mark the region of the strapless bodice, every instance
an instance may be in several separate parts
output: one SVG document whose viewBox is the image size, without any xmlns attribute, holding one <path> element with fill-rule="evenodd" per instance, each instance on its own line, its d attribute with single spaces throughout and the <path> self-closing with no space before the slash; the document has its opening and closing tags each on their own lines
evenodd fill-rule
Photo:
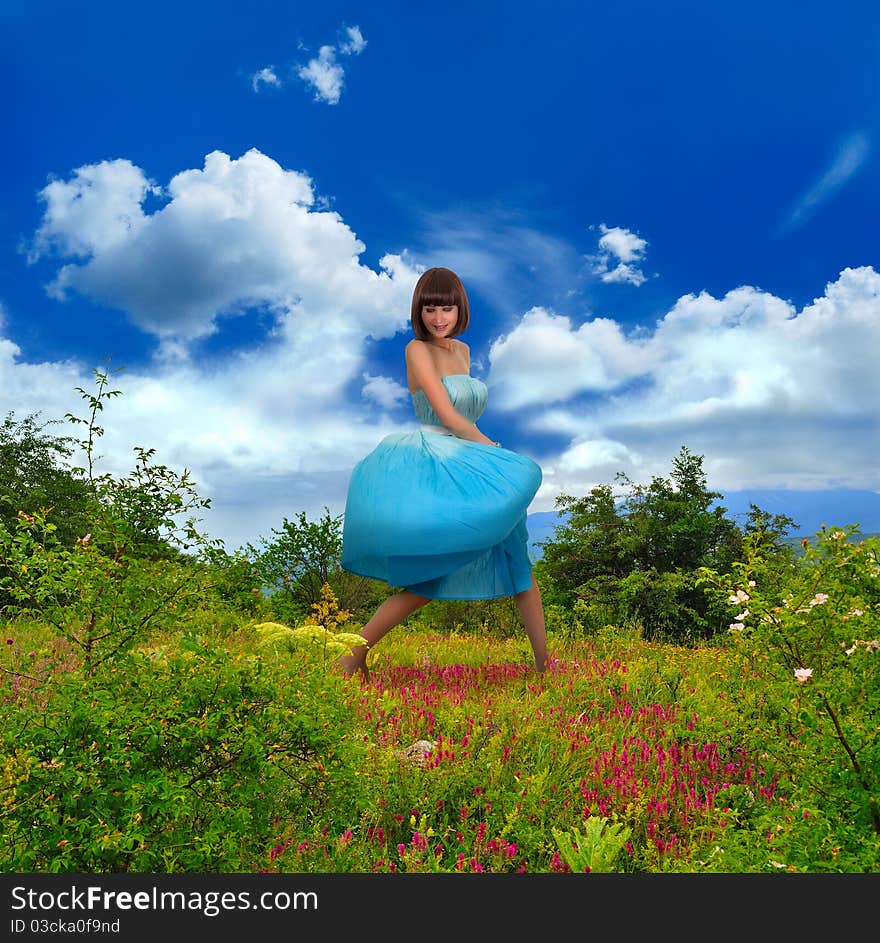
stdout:
<svg viewBox="0 0 880 943">
<path fill-rule="evenodd" d="M 461 437 L 442 427 L 423 390 L 411 394 L 414 410 L 422 428 L 409 429 L 410 423 L 384 436 L 372 451 L 353 467 L 345 508 L 341 564 L 348 572 L 387 582 L 394 590 L 405 589 L 428 600 L 476 600 L 519 595 L 534 585 L 528 547 L 527 509 L 542 482 L 542 470 L 533 460 L 514 451 Z M 442 382 L 457 413 L 471 422 L 479 418 L 487 405 L 488 389 L 483 381 L 464 373 L 442 376 Z"/>
<path fill-rule="evenodd" d="M 446 389 L 454 408 L 463 416 L 474 423 L 481 416 L 486 407 L 488 399 L 488 388 L 484 382 L 467 374 L 450 374 L 440 378 Z M 411 394 L 416 418 L 422 425 L 442 425 L 423 390 Z"/>
</svg>

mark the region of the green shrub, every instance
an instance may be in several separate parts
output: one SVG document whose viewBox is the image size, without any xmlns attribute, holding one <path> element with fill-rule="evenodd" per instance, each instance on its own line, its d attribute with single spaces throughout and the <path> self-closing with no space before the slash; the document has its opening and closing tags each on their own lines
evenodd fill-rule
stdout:
<svg viewBox="0 0 880 943">
<path fill-rule="evenodd" d="M 93 467 L 94 439 L 104 433 L 95 420 L 106 399 L 119 394 L 118 390 L 106 390 L 107 375 L 95 369 L 99 387 L 96 396 L 78 388 L 91 407 L 88 420 L 66 414 L 69 421 L 87 426 L 88 436 L 81 441 L 89 467 L 71 469 L 89 489 L 88 530 L 69 546 L 59 539 L 51 508 L 39 508 L 31 514 L 19 509 L 13 530 L 0 521 L 0 595 L 7 600 L 6 615 L 37 614 L 78 650 L 88 670 L 144 641 L 151 629 L 169 625 L 190 601 L 200 597 L 198 563 L 185 551 L 193 547 L 203 550 L 218 544 L 200 533 L 192 516 L 181 525 L 176 518 L 191 509 L 210 506 L 210 500 L 198 497 L 187 471 L 180 475 L 163 465 L 153 464 L 154 450 L 135 447 L 139 459 L 130 474 L 119 479 L 109 473 L 97 474 Z"/>
<path fill-rule="evenodd" d="M 209 608 L 213 601 L 217 609 L 221 607 L 233 612 L 251 616 L 260 616 L 269 612 L 268 604 L 262 592 L 262 580 L 256 563 L 246 551 L 240 550 L 230 553 L 223 548 L 207 547 L 201 555 L 200 573 L 201 604 Z"/>
<path fill-rule="evenodd" d="M 183 646 L 130 653 L 100 667 L 89 676 L 76 673 L 54 679 L 44 705 L 7 707 L 2 726 L 3 764 L 0 781 L 0 871 L 154 872 L 251 870 L 286 829 L 307 827 L 316 810 L 331 806 L 347 818 L 357 809 L 358 743 L 347 736 L 351 717 L 341 678 L 319 670 L 308 660 L 265 661 L 260 655 L 226 653 L 185 640 Z"/>
<path fill-rule="evenodd" d="M 704 569 L 702 579 L 709 592 L 725 598 L 731 614 L 728 634 L 744 668 L 735 686 L 745 742 L 777 764 L 794 799 L 808 809 L 820 804 L 828 818 L 872 841 L 880 834 L 880 621 L 880 542 L 875 536 L 854 544 L 846 538 L 859 529 L 853 524 L 845 529 L 821 530 L 814 545 L 804 540 L 805 553 L 796 563 L 784 565 L 765 551 L 756 535 L 745 540 L 744 562 L 734 564 L 734 581 Z"/>
</svg>

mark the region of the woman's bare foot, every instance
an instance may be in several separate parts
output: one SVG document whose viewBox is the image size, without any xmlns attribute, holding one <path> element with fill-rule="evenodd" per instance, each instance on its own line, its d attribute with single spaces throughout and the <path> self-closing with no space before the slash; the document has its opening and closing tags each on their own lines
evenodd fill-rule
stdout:
<svg viewBox="0 0 880 943">
<path fill-rule="evenodd" d="M 535 665 L 536 674 L 544 674 L 549 670 L 551 663 L 551 656 L 547 655 L 542 659 L 536 658 Z"/>
</svg>

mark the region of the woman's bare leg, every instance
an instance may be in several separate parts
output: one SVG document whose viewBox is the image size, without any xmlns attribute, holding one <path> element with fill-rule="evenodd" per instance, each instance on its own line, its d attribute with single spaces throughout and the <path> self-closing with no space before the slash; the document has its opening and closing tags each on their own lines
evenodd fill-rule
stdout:
<svg viewBox="0 0 880 943">
<path fill-rule="evenodd" d="M 545 672 L 548 662 L 545 623 L 540 591 L 533 573 L 532 584 L 530 588 L 514 595 L 528 638 L 529 638 L 534 655 L 536 670 L 540 673 Z"/>
<path fill-rule="evenodd" d="M 349 677 L 359 670 L 367 678 L 366 660 L 367 652 L 389 631 L 417 609 L 429 602 L 429 598 L 404 590 L 383 601 L 372 617 L 363 627 L 360 634 L 367 644 L 353 648 L 351 656 L 342 656 L 338 661 Z"/>
</svg>

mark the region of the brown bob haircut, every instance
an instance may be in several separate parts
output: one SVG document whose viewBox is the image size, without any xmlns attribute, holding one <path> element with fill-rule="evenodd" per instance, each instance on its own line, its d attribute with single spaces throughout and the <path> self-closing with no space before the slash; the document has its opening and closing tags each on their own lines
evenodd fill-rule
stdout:
<svg viewBox="0 0 880 943">
<path fill-rule="evenodd" d="M 448 336 L 454 337 L 464 332 L 469 325 L 469 304 L 465 289 L 459 277 L 448 268 L 436 267 L 427 270 L 420 276 L 414 289 L 411 310 L 411 319 L 413 330 L 417 338 L 425 341 L 431 337 L 424 325 L 421 316 L 423 306 L 440 307 L 458 305 L 458 319 L 454 329 Z"/>
</svg>

